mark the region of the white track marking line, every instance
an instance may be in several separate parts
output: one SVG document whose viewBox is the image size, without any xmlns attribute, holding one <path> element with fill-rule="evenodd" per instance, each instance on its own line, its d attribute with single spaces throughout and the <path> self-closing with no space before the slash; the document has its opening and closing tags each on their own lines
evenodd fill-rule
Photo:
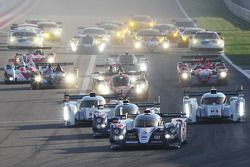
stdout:
<svg viewBox="0 0 250 167">
<path fill-rule="evenodd" d="M 231 65 L 231 66 L 237 70 L 242 74 L 248 79 L 250 80 L 250 78 L 249 74 L 238 66 L 236 65 L 223 53 L 223 54 L 220 55 Z M 193 20 L 191 19 L 183 8 L 179 1 L 180 0 L 176 0 L 176 2 L 183 14 L 186 18 L 187 19 L 191 21 Z"/>
<path fill-rule="evenodd" d="M 14 120 L 12 121 L 0 121 L 0 124 L 17 123 L 36 123 L 51 122 L 58 122 L 58 123 L 63 121 L 61 120 Z"/>
<path fill-rule="evenodd" d="M 92 74 L 94 67 L 96 59 L 96 55 L 91 55 L 91 57 L 87 70 L 85 74 L 85 76 L 90 76 Z M 83 82 L 82 86 L 80 90 L 87 90 L 90 82 L 90 77 L 86 77 L 83 81 Z"/>
</svg>

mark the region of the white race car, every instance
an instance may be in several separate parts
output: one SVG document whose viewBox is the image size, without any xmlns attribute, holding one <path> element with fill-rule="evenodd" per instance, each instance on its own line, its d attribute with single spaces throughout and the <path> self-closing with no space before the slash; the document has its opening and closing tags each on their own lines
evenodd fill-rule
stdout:
<svg viewBox="0 0 250 167">
<path fill-rule="evenodd" d="M 196 27 L 187 27 L 189 28 L 185 28 L 179 35 L 179 37 L 177 41 L 178 45 L 178 47 L 189 47 L 190 42 L 197 32 L 204 31 L 204 29 Z"/>
<path fill-rule="evenodd" d="M 14 29 L 14 31 L 9 34 L 7 41 L 8 48 L 13 49 L 20 48 L 20 49 L 28 47 L 32 48 L 33 47 L 37 48 L 38 47 L 43 47 L 44 43 L 44 40 L 41 32 L 36 29 L 27 27 L 21 27 Z"/>
<path fill-rule="evenodd" d="M 66 93 L 65 92 L 64 98 L 63 117 L 63 125 L 66 126 L 73 126 L 82 123 L 91 123 L 93 119 L 93 115 L 98 109 L 100 105 L 102 106 L 106 104 L 106 99 L 112 99 L 119 98 L 116 96 L 101 96 L 94 94 L 96 93 L 91 93 L 88 95 L 70 95 Z M 76 100 L 80 100 L 81 101 L 76 101 Z"/>
<path fill-rule="evenodd" d="M 244 121 L 244 118 L 246 113 L 244 96 L 242 90 L 232 91 L 217 92 L 217 90 L 213 88 L 212 88 L 210 92 L 185 92 L 185 95 L 183 99 L 183 109 L 189 121 L 194 123 L 199 121 L 206 120 L 230 120 L 234 122 Z M 198 98 L 190 98 L 191 96 L 195 97 L 197 96 L 201 96 L 200 104 L 198 104 L 197 99 Z M 231 97 L 227 99 L 226 95 Z"/>
<path fill-rule="evenodd" d="M 196 35 L 192 38 L 190 45 L 191 50 L 197 51 L 195 50 L 214 51 L 223 51 L 224 49 L 224 39 L 222 37 L 221 38 L 217 32 L 207 31 L 203 31 L 196 33 Z"/>
</svg>

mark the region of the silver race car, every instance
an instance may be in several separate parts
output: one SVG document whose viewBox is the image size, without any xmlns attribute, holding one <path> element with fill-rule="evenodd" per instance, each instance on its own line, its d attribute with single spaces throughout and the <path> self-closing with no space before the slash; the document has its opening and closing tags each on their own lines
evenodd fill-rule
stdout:
<svg viewBox="0 0 250 167">
<path fill-rule="evenodd" d="M 183 93 L 185 94 L 183 98 L 183 106 L 184 114 L 185 112 L 187 118 L 190 122 L 195 123 L 204 120 L 229 120 L 235 122 L 244 121 L 245 116 L 246 112 L 245 105 L 245 100 L 242 88 L 240 90 L 234 91 L 222 91 L 220 92 L 213 88 L 212 88 L 210 92 L 187 92 Z M 198 101 L 197 98 L 192 98 L 195 97 L 199 97 L 197 96 L 201 96 L 200 104 Z M 228 98 L 226 96 L 231 97 L 227 99 Z"/>
<path fill-rule="evenodd" d="M 180 148 L 182 144 L 187 140 L 187 129 L 186 118 L 181 117 L 181 114 L 173 114 L 169 113 L 163 114 L 157 114 L 153 113 L 149 110 L 147 110 L 142 114 L 137 115 L 135 119 L 129 124 L 125 124 L 115 120 L 111 123 L 110 136 L 111 149 L 117 149 L 126 147 L 147 146 L 175 147 Z M 177 117 L 168 122 L 164 123 L 162 119 L 164 117 Z"/>
<path fill-rule="evenodd" d="M 135 50 L 140 51 L 144 51 L 144 50 L 152 52 L 161 51 L 168 51 L 169 47 L 169 41 L 167 38 L 167 34 L 162 34 L 159 30 L 155 29 L 141 29 L 143 30 L 139 30 L 135 35 L 134 46 Z"/>
<path fill-rule="evenodd" d="M 195 33 L 197 34 L 193 37 L 191 42 L 190 43 L 190 49 L 196 51 L 224 51 L 224 38 L 219 36 L 220 34 L 216 32 L 210 31 L 202 31 L 197 33 Z"/>
</svg>

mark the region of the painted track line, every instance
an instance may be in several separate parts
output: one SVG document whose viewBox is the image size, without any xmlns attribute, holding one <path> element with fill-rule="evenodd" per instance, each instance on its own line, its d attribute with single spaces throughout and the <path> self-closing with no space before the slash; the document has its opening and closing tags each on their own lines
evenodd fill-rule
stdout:
<svg viewBox="0 0 250 167">
<path fill-rule="evenodd" d="M 91 57 L 87 70 L 85 74 L 85 76 L 90 76 L 92 74 L 94 67 L 96 59 L 96 55 L 91 55 Z M 83 81 L 83 83 L 80 90 L 84 91 L 87 90 L 90 82 L 90 77 L 86 77 Z"/>
<path fill-rule="evenodd" d="M 224 58 L 222 59 L 224 59 L 234 68 L 237 70 L 248 79 L 250 80 L 250 75 L 245 71 L 238 66 L 236 65 L 223 53 L 223 54 L 220 55 Z M 187 19 L 191 21 L 193 20 L 191 19 L 183 8 L 179 1 L 180 0 L 176 0 L 176 2 L 181 11 L 186 18 Z"/>
</svg>

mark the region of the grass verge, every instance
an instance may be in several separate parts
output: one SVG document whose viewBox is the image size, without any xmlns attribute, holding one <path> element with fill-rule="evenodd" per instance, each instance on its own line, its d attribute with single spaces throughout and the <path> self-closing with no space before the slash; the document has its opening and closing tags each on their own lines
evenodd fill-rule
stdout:
<svg viewBox="0 0 250 167">
<path fill-rule="evenodd" d="M 222 33 L 225 40 L 225 54 L 230 57 L 233 62 L 238 65 L 243 66 L 250 66 L 250 24 L 235 16 L 228 10 L 223 0 L 180 0 L 181 4 L 187 13 L 192 19 L 197 20 L 198 25 L 209 30 L 220 32 Z"/>
</svg>

